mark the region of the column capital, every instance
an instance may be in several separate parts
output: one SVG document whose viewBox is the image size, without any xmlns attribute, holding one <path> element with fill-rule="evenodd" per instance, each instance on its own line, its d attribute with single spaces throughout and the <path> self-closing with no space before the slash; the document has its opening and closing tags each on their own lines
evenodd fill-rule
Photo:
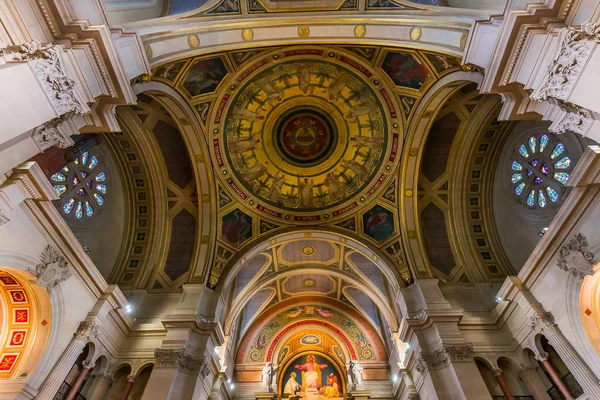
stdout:
<svg viewBox="0 0 600 400">
<path fill-rule="evenodd" d="M 463 344 L 458 344 L 444 345 L 444 349 L 452 362 L 472 361 L 472 355 L 473 347 L 471 343 L 465 343 Z"/>
<path fill-rule="evenodd" d="M 551 327 L 556 325 L 553 315 L 549 312 L 541 311 L 543 312 L 539 312 L 535 311 L 534 314 L 529 317 L 528 326 L 533 330 L 537 330 L 542 331 L 546 328 Z"/>
<path fill-rule="evenodd" d="M 502 376 L 502 370 L 499 368 L 495 368 L 492 370 L 492 374 L 493 373 L 495 377 Z"/>
<path fill-rule="evenodd" d="M 136 378 L 136 375 L 128 375 L 127 377 L 127 381 L 130 383 L 134 383 Z"/>
<path fill-rule="evenodd" d="M 95 367 L 95 363 L 91 361 L 84 361 L 82 364 L 83 368 L 91 370 L 92 369 Z"/>
<path fill-rule="evenodd" d="M 155 349 L 155 356 L 156 362 L 154 368 L 173 368 L 176 366 L 176 362 L 179 355 L 183 350 L 183 349 L 176 350 L 172 349 Z"/>
<path fill-rule="evenodd" d="M 444 368 L 450 365 L 450 359 L 447 353 L 446 348 L 442 347 L 442 348 L 431 353 L 424 353 L 422 350 L 417 359 L 416 370 L 421 373 L 426 369 L 432 370 L 436 370 Z"/>
<path fill-rule="evenodd" d="M 32 138 L 35 142 L 41 151 L 43 151 L 51 147 L 56 147 L 64 149 L 74 145 L 74 141 L 71 139 L 71 135 L 78 134 L 80 133 L 67 116 L 63 116 L 54 119 L 33 129 L 32 134 Z"/>
<path fill-rule="evenodd" d="M 541 362 L 547 361 L 549 358 L 549 354 L 545 352 L 536 352 L 535 355 L 535 359 Z"/>
</svg>

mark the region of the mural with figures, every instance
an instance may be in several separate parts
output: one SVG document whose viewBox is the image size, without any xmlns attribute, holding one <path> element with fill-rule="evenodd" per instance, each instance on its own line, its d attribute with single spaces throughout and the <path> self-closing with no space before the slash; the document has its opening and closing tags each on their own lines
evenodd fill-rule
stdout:
<svg viewBox="0 0 600 400">
<path fill-rule="evenodd" d="M 301 399 L 312 399 L 316 400 L 329 399 L 342 399 L 344 392 L 343 383 L 340 372 L 332 361 L 318 354 L 309 353 L 294 360 L 288 365 L 280 379 L 280 388 L 279 393 L 283 396 L 297 396 Z"/>
</svg>

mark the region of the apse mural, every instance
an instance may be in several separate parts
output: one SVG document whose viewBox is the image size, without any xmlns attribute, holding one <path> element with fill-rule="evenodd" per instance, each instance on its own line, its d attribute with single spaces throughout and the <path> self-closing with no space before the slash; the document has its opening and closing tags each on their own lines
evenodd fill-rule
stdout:
<svg viewBox="0 0 600 400">
<path fill-rule="evenodd" d="M 220 56 L 219 57 L 196 61 L 192 66 L 188 72 L 183 83 L 183 86 L 190 96 L 194 97 L 200 95 L 210 93 L 215 91 L 219 84 L 227 74 L 228 71 Z"/>
<path fill-rule="evenodd" d="M 326 399 L 342 399 L 343 393 L 343 383 L 340 373 L 333 362 L 320 355 L 309 353 L 298 358 L 288 365 L 282 376 L 280 393 L 283 395 L 296 395 L 317 400 Z"/>
<path fill-rule="evenodd" d="M 241 244 L 252 237 L 252 218 L 240 210 L 237 209 L 225 215 L 222 219 L 222 238 L 231 244 L 237 246 Z"/>
<path fill-rule="evenodd" d="M 391 237 L 394 232 L 394 216 L 392 212 L 383 207 L 377 205 L 367 212 L 368 213 L 363 214 L 363 233 L 380 242 L 383 241 Z"/>
<path fill-rule="evenodd" d="M 178 74 L 182 68 L 186 63 L 186 61 L 181 61 L 179 62 L 173 63 L 161 66 L 155 69 L 153 75 L 167 80 L 173 82 Z"/>
<path fill-rule="evenodd" d="M 421 89 L 431 74 L 427 68 L 415 54 L 403 52 L 388 52 L 382 64 L 382 68 L 394 83 L 395 85 L 414 89 Z"/>
<path fill-rule="evenodd" d="M 459 67 L 460 65 L 459 61 L 454 57 L 446 55 L 439 54 L 433 53 L 425 53 L 425 55 L 432 64 L 438 73 L 451 69 L 455 67 Z"/>
</svg>

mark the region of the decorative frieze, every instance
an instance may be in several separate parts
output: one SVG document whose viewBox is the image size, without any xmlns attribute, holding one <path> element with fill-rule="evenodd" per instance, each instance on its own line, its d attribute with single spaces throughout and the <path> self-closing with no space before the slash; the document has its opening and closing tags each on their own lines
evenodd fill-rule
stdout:
<svg viewBox="0 0 600 400">
<path fill-rule="evenodd" d="M 177 370 L 183 373 L 191 375 L 198 375 L 200 372 L 204 364 L 202 359 L 197 359 L 193 358 L 189 355 L 183 351 L 179 353 L 176 362 L 176 366 Z"/>
<path fill-rule="evenodd" d="M 550 98 L 566 101 L 570 95 L 582 71 L 589 59 L 592 51 L 595 46 L 600 39 L 600 24 L 593 24 L 588 21 L 583 24 L 580 32 L 572 27 L 568 27 L 562 30 L 559 35 L 559 46 L 557 54 L 549 66 L 543 84 L 532 93 L 531 98 L 540 101 L 547 100 Z"/>
<path fill-rule="evenodd" d="M 546 328 L 556 326 L 556 324 L 553 315 L 549 312 L 536 313 L 529 317 L 528 326 L 533 330 L 541 332 Z"/>
<path fill-rule="evenodd" d="M 81 321 L 74 336 L 84 338 L 86 342 L 90 340 L 97 339 L 100 335 L 100 328 L 98 324 L 95 320 L 90 321 Z"/>
<path fill-rule="evenodd" d="M 577 233 L 574 237 L 570 239 L 568 243 L 560 249 L 557 261 L 558 267 L 565 271 L 570 272 L 574 275 L 582 278 L 588 275 L 593 275 L 594 273 L 593 267 L 596 263 L 593 254 L 586 250 L 588 246 L 588 241 L 581 233 Z"/>
<path fill-rule="evenodd" d="M 200 375 L 204 377 L 208 376 L 211 371 L 209 363 L 204 361 L 203 359 L 196 359 L 185 353 L 183 349 L 176 350 L 170 349 L 155 349 L 155 368 L 174 368 L 183 373 L 191 375 Z"/>
<path fill-rule="evenodd" d="M 453 362 L 472 361 L 472 355 L 473 347 L 471 343 L 465 343 L 467 344 L 445 345 L 444 348 L 449 358 Z"/>
<path fill-rule="evenodd" d="M 155 364 L 155 368 L 175 368 L 176 364 L 179 354 L 183 352 L 183 350 L 163 349 L 155 349 L 155 357 L 156 361 Z"/>
<path fill-rule="evenodd" d="M 53 288 L 70 277 L 72 273 L 65 258 L 55 249 L 50 245 L 47 245 L 41 255 L 41 261 L 35 268 L 35 270 L 29 269 L 27 270 L 37 278 L 38 285 L 46 288 L 46 290 L 50 293 Z"/>
<path fill-rule="evenodd" d="M 549 131 L 560 134 L 570 131 L 583 135 L 587 134 L 596 119 L 590 110 L 566 103 L 556 102 L 556 103 L 560 110 L 558 117 L 549 128 Z"/>
<path fill-rule="evenodd" d="M 426 369 L 430 370 L 436 370 L 444 368 L 450 365 L 450 359 L 447 352 L 446 348 L 442 347 L 441 349 L 429 354 L 421 352 L 417 361 L 416 369 L 421 373 Z"/>
<path fill-rule="evenodd" d="M 42 151 L 54 146 L 60 148 L 66 148 L 71 147 L 74 143 L 69 134 L 69 133 L 62 129 L 60 129 L 60 125 L 64 122 L 62 118 L 56 118 L 34 129 L 31 136 Z"/>
</svg>

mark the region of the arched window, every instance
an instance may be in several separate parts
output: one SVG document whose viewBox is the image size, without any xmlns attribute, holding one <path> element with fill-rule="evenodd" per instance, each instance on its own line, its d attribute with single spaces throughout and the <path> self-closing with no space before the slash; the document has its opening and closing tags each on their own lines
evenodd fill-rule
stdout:
<svg viewBox="0 0 600 400">
<path fill-rule="evenodd" d="M 566 190 L 565 186 L 569 178 L 573 166 L 565 146 L 555 135 L 547 133 L 546 134 L 530 136 L 526 143 L 522 143 L 515 153 L 510 168 L 512 173 L 510 179 L 514 187 L 514 193 L 523 205 L 529 208 L 544 208 L 553 203 L 557 203 Z"/>
<path fill-rule="evenodd" d="M 87 151 L 83 153 L 72 162 L 55 173 L 50 178 L 55 191 L 60 198 L 59 203 L 64 214 L 79 220 L 86 218 L 93 218 L 99 214 L 105 204 L 105 198 L 104 196 L 107 192 L 107 175 L 103 169 L 103 164 L 98 156 Z"/>
</svg>

